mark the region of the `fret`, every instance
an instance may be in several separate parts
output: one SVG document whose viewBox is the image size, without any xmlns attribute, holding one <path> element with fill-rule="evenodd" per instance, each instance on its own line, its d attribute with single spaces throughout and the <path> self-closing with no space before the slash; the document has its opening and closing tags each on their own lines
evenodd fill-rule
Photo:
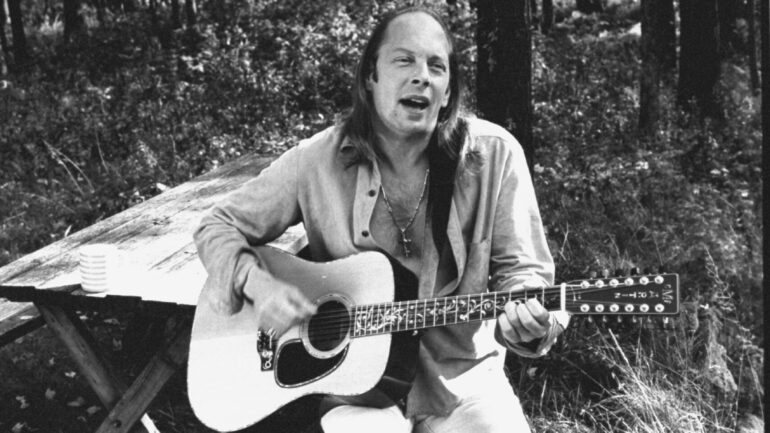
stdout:
<svg viewBox="0 0 770 433">
<path fill-rule="evenodd" d="M 494 313 L 493 301 L 490 298 L 492 297 L 491 294 L 484 294 L 479 297 L 480 306 L 479 304 L 479 320 L 485 320 L 489 315 Z"/>
<path fill-rule="evenodd" d="M 385 316 L 386 310 L 386 304 L 379 304 L 377 307 L 377 311 L 374 324 L 373 333 L 379 334 L 383 332 L 383 329 L 386 325 L 386 320 Z"/>
<path fill-rule="evenodd" d="M 354 309 L 353 331 L 353 336 L 356 337 L 360 336 L 360 327 L 358 322 L 359 320 L 359 308 L 357 305 Z"/>
<path fill-rule="evenodd" d="M 446 298 L 436 299 L 437 319 L 437 324 L 440 326 L 446 325 Z"/>
<path fill-rule="evenodd" d="M 422 303 L 418 300 L 414 302 L 414 316 L 413 329 L 418 329 L 422 327 L 424 316 L 424 311 L 422 308 Z"/>
<path fill-rule="evenodd" d="M 372 324 L 373 320 L 373 315 L 374 317 L 373 311 L 375 307 L 370 306 L 367 310 L 365 326 L 366 331 L 366 335 L 371 335 Z"/>
<path fill-rule="evenodd" d="M 437 305 L 438 299 L 434 298 L 433 301 L 432 318 L 432 323 L 434 327 L 436 326 L 437 322 Z"/>
<path fill-rule="evenodd" d="M 468 295 L 468 302 L 467 300 L 468 305 L 465 312 L 465 322 L 469 322 L 474 319 L 474 315 L 478 309 L 479 304 L 476 299 L 475 294 L 474 296 Z"/>
<path fill-rule="evenodd" d="M 402 301 L 399 301 L 395 303 L 396 307 L 396 318 L 397 316 L 395 327 L 395 331 L 401 331 L 403 330 L 404 316 L 404 312 L 403 305 Z"/>
<path fill-rule="evenodd" d="M 427 303 L 428 305 L 428 299 L 423 300 L 422 314 L 421 319 L 420 328 L 425 328 L 429 319 L 428 312 Z"/>
<path fill-rule="evenodd" d="M 410 330 L 414 320 L 414 307 L 412 301 L 407 301 L 407 312 L 404 329 L 406 330 Z"/>
</svg>

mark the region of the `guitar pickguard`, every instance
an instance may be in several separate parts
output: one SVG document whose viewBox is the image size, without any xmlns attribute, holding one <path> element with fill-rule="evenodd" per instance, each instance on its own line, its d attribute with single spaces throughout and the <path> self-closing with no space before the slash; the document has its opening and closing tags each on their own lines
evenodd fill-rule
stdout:
<svg viewBox="0 0 770 433">
<path fill-rule="evenodd" d="M 298 387 L 318 380 L 333 372 L 344 360 L 347 353 L 347 346 L 338 354 L 330 358 L 320 359 L 313 356 L 307 352 L 300 339 L 289 341 L 282 345 L 275 360 L 275 376 L 277 384 L 282 387 Z"/>
</svg>

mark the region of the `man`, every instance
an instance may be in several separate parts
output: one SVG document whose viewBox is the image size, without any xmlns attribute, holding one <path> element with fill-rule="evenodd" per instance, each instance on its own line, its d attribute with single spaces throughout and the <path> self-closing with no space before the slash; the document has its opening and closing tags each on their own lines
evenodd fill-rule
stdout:
<svg viewBox="0 0 770 433">
<path fill-rule="evenodd" d="M 260 266 L 259 257 L 250 247 L 272 241 L 291 225 L 303 221 L 314 260 L 324 261 L 372 250 L 384 252 L 417 276 L 419 298 L 486 292 L 490 290 L 513 291 L 550 284 L 553 278 L 553 264 L 546 242 L 532 184 L 521 147 L 503 128 L 480 120 L 460 118 L 461 83 L 452 40 L 443 22 L 429 10 L 410 7 L 387 16 L 373 32 L 358 66 L 353 108 L 343 121 L 290 149 L 261 174 L 213 209 L 204 219 L 195 236 L 199 254 L 214 283 L 221 288 L 219 304 L 223 311 L 237 311 L 244 299 L 254 303 L 260 327 L 280 335 L 291 326 L 310 317 L 316 308 L 298 288 L 276 280 Z M 503 371 L 505 348 L 528 358 L 546 354 L 569 318 L 546 311 L 536 299 L 509 302 L 497 320 L 434 328 L 422 334 L 416 376 L 404 406 L 375 391 L 356 398 L 327 397 L 322 404 L 321 426 L 326 433 L 361 431 L 406 432 L 529 432 L 526 419 Z"/>
</svg>

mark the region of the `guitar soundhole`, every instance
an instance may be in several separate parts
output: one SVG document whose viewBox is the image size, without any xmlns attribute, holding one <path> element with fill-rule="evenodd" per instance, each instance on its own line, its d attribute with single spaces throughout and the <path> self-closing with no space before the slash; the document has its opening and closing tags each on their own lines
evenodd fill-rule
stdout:
<svg viewBox="0 0 770 433">
<path fill-rule="evenodd" d="M 308 338 L 312 347 L 323 352 L 328 352 L 338 347 L 347 337 L 350 329 L 351 323 L 350 313 L 343 303 L 333 300 L 324 303 L 319 306 L 316 314 L 308 321 Z"/>
</svg>

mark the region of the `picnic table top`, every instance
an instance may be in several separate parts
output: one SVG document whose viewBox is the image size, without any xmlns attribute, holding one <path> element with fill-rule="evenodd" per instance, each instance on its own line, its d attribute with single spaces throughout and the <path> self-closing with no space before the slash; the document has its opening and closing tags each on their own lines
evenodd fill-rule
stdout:
<svg viewBox="0 0 770 433">
<path fill-rule="evenodd" d="M 207 274 L 198 258 L 192 235 L 206 210 L 224 196 L 261 172 L 274 158 L 255 155 L 247 155 L 182 184 L 36 251 L 0 268 L 0 296 L 12 301 L 29 302 L 67 298 L 69 302 L 97 302 L 101 300 L 136 301 L 195 306 Z M 119 278 L 113 278 L 107 291 L 96 293 L 82 291 L 78 267 L 78 251 L 81 246 L 95 243 L 114 245 L 118 251 Z M 300 225 L 291 228 L 271 245 L 291 250 L 304 241 L 304 231 Z"/>
</svg>

